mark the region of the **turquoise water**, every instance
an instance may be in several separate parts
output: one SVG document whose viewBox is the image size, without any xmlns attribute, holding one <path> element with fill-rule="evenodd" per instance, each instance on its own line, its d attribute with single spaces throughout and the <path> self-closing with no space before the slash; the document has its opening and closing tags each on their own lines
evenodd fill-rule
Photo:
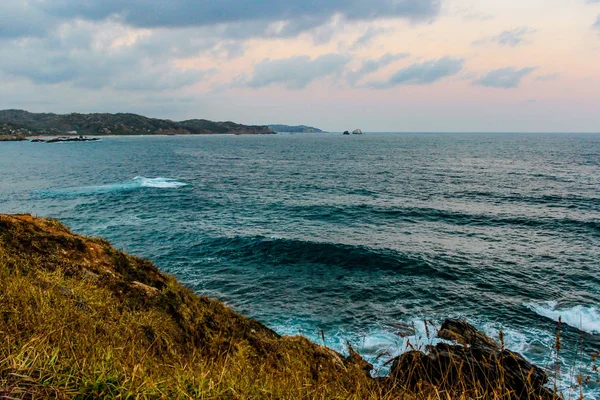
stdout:
<svg viewBox="0 0 600 400">
<path fill-rule="evenodd" d="M 554 368 L 552 346 L 559 315 L 563 321 L 563 349 L 559 357 L 563 387 L 571 367 L 577 367 L 579 341 L 583 339 L 584 364 L 600 345 L 600 135 L 492 134 L 372 134 L 348 137 L 326 134 L 259 136 L 135 137 L 106 138 L 96 143 L 0 143 L 0 213 L 26 212 L 57 218 L 83 234 L 106 237 L 119 248 L 148 258 L 201 294 L 221 299 L 233 308 L 263 322 L 284 334 L 302 334 L 342 351 L 348 339 L 384 374 L 386 361 L 412 343 L 428 343 L 422 320 L 440 321 L 446 317 L 464 317 L 494 337 L 503 329 L 508 348 L 521 352 L 536 363 Z M 597 395 L 598 387 L 591 383 L 584 389 L 591 397 Z"/>
</svg>

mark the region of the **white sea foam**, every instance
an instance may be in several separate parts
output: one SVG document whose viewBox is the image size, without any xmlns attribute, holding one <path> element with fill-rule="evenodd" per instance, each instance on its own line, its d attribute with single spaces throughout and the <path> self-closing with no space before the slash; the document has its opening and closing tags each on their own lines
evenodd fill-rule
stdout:
<svg viewBox="0 0 600 400">
<path fill-rule="evenodd" d="M 291 327 L 298 326 L 290 321 L 290 324 L 275 326 L 277 332 L 284 335 L 292 335 L 301 334 L 316 343 L 323 344 L 343 354 L 348 354 L 348 342 L 366 360 L 374 365 L 374 373 L 380 376 L 387 375 L 389 371 L 388 361 L 407 351 L 414 349 L 423 351 L 427 345 L 434 345 L 443 341 L 435 336 L 436 327 L 429 326 L 429 338 L 423 321 L 415 319 L 404 325 L 409 335 L 403 337 L 394 332 L 397 329 L 385 327 L 372 329 L 368 332 L 358 334 L 340 330 L 333 332 L 327 332 L 313 331 L 298 330 Z"/>
<path fill-rule="evenodd" d="M 137 184 L 142 187 L 159 188 L 177 188 L 187 186 L 187 184 L 183 182 L 178 181 L 174 179 L 158 177 L 156 178 L 145 178 L 147 177 L 136 176 L 132 181 L 132 183 Z"/>
<path fill-rule="evenodd" d="M 558 321 L 559 317 L 563 323 L 578 329 L 582 331 L 594 334 L 600 334 L 600 310 L 598 307 L 577 305 L 569 308 L 559 308 L 557 301 L 549 301 L 544 303 L 533 303 L 525 304 L 529 309 L 540 315 L 553 320 Z"/>
<path fill-rule="evenodd" d="M 346 332 L 342 329 L 335 331 L 324 332 L 309 330 L 297 330 L 303 323 L 291 320 L 281 325 L 274 326 L 278 333 L 286 335 L 293 335 L 300 334 L 319 344 L 323 344 L 343 354 L 348 355 L 348 341 L 360 355 L 374 366 L 374 376 L 385 376 L 389 374 L 390 360 L 407 351 L 413 349 L 424 351 L 426 345 L 435 345 L 440 342 L 447 342 L 436 337 L 436 328 L 430 325 L 428 336 L 423 319 L 415 318 L 405 323 L 403 331 L 410 335 L 402 337 L 396 333 L 396 328 L 387 327 L 375 328 L 365 333 Z M 552 345 L 555 339 L 554 333 L 535 328 L 530 328 L 523 330 L 499 326 L 495 324 L 483 321 L 478 322 L 470 321 L 490 337 L 499 341 L 499 328 L 503 331 L 506 348 L 522 354 L 528 359 L 543 368 L 553 364 L 558 357 L 561 366 L 558 387 L 568 398 L 575 397 L 580 392 L 577 385 L 573 385 L 572 366 L 569 360 L 555 354 L 552 350 Z M 592 400 L 600 399 L 600 389 L 593 385 L 584 387 L 585 398 Z"/>
<path fill-rule="evenodd" d="M 100 194 L 123 191 L 128 191 L 146 188 L 173 189 L 189 185 L 188 184 L 175 179 L 160 177 L 154 178 L 150 178 L 139 176 L 137 176 L 127 182 L 71 188 L 45 191 L 39 191 L 38 193 L 45 195 L 64 196 L 76 196 Z"/>
</svg>

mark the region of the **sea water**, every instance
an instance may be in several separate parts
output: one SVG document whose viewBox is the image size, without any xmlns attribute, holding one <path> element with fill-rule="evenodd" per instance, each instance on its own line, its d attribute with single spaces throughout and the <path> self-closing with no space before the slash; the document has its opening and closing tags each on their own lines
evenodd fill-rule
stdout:
<svg viewBox="0 0 600 400">
<path fill-rule="evenodd" d="M 507 346 L 548 370 L 562 388 L 568 387 L 572 374 L 590 370 L 591 354 L 600 351 L 600 135 L 559 134 L 370 134 L 349 137 L 338 134 L 284 134 L 263 136 L 107 137 L 100 142 L 53 144 L 21 142 L 0 143 L 0 213 L 25 212 L 61 220 L 77 232 L 106 238 L 119 248 L 154 261 L 163 271 L 173 274 L 198 293 L 220 299 L 239 312 L 263 322 L 282 334 L 300 334 L 344 352 L 347 340 L 376 367 L 376 374 L 386 374 L 386 362 L 409 347 L 435 343 L 433 326 L 447 317 L 463 317 L 495 338 L 502 329 Z M 559 354 L 552 348 L 560 319 L 563 344 Z M 598 386 L 592 382 L 584 388 L 589 398 L 598 396 Z"/>
</svg>

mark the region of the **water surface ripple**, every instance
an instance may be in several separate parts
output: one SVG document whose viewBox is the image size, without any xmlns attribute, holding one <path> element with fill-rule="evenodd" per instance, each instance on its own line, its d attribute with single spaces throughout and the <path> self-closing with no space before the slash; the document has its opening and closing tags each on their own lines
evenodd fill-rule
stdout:
<svg viewBox="0 0 600 400">
<path fill-rule="evenodd" d="M 492 134 L 375 134 L 352 136 L 307 134 L 267 136 L 139 137 L 106 138 L 102 142 L 55 145 L 28 143 L 0 143 L 0 213 L 26 212 L 61 219 L 79 233 L 105 237 L 120 248 L 150 259 L 198 292 L 217 298 L 285 334 L 301 333 L 319 341 L 323 330 L 326 343 L 341 350 L 347 338 L 378 365 L 403 349 L 407 339 L 397 335 L 401 324 L 417 324 L 411 343 L 423 335 L 423 319 L 438 321 L 449 316 L 464 317 L 494 336 L 502 328 L 510 346 L 541 365 L 548 365 L 553 357 L 550 348 L 559 315 L 565 323 L 565 350 L 560 358 L 566 374 L 577 358 L 573 352 L 580 337 L 584 337 L 586 354 L 600 349 L 600 135 Z M 592 397 L 598 387 L 585 388 Z"/>
</svg>

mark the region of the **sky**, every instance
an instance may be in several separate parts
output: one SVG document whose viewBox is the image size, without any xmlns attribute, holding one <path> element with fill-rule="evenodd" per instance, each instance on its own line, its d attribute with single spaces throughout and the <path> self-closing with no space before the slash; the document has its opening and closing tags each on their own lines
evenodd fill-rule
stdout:
<svg viewBox="0 0 600 400">
<path fill-rule="evenodd" d="M 0 5 L 0 109 L 24 109 L 34 112 L 128 112 L 176 120 L 197 118 L 253 124 L 305 124 L 332 131 L 350 130 L 403 132 L 600 132 L 600 0 L 129 0 L 1 0 Z"/>
</svg>

